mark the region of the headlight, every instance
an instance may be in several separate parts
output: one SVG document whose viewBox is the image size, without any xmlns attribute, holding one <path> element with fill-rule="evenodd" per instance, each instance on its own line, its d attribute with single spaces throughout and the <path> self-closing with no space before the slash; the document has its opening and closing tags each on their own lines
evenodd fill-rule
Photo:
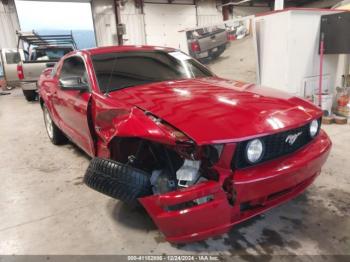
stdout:
<svg viewBox="0 0 350 262">
<path fill-rule="evenodd" d="M 264 151 L 264 146 L 263 142 L 259 139 L 256 139 L 249 141 L 247 145 L 246 146 L 246 155 L 248 162 L 250 162 L 252 164 L 258 162 L 262 158 Z"/>
<path fill-rule="evenodd" d="M 318 120 L 313 120 L 310 124 L 309 129 L 309 133 L 312 138 L 316 136 L 318 132 L 319 128 L 319 124 Z"/>
</svg>

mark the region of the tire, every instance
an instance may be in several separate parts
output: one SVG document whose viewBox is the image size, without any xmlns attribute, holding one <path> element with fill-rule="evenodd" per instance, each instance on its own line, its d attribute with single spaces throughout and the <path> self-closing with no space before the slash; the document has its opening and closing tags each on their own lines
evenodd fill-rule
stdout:
<svg viewBox="0 0 350 262">
<path fill-rule="evenodd" d="M 150 181 L 150 174 L 143 171 L 112 160 L 97 158 L 93 158 L 85 174 L 84 179 L 85 184 L 91 188 L 99 192 L 127 203 L 134 203 L 138 198 L 153 194 L 152 193 L 152 189 Z"/>
<path fill-rule="evenodd" d="M 35 101 L 37 97 L 37 93 L 36 90 L 22 90 L 26 100 L 30 102 L 33 101 Z"/>
<path fill-rule="evenodd" d="M 50 140 L 54 145 L 58 145 L 63 144 L 67 142 L 67 138 L 66 137 L 62 132 L 55 124 L 52 119 L 50 114 L 45 104 L 43 104 L 43 111 L 44 121 L 47 133 Z"/>
<path fill-rule="evenodd" d="M 226 44 L 224 44 L 218 47 L 218 51 L 215 53 L 211 55 L 211 59 L 215 59 L 219 57 L 225 50 L 226 48 Z"/>
</svg>

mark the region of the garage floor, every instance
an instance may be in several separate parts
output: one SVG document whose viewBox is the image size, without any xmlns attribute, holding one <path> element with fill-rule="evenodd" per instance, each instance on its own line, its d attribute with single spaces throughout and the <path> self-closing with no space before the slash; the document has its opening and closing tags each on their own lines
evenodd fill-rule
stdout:
<svg viewBox="0 0 350 262">
<path fill-rule="evenodd" d="M 184 245 L 171 245 L 166 242 L 146 214 L 141 211 L 132 210 L 122 203 L 91 190 L 82 183 L 82 177 L 89 162 L 89 158 L 73 145 L 57 146 L 52 145 L 47 137 L 39 104 L 26 102 L 19 90 L 14 90 L 11 95 L 0 96 L 0 212 L 0 254 L 159 254 L 194 254 L 201 253 L 237 255 L 243 257 L 248 254 L 258 255 L 265 254 L 268 261 L 278 254 L 345 254 L 350 255 L 350 165 L 349 157 L 350 141 L 350 125 L 342 126 L 325 126 L 334 143 L 334 147 L 322 174 L 308 191 L 294 200 L 267 213 L 235 227 L 228 234 L 197 243 Z"/>
<path fill-rule="evenodd" d="M 240 40 L 230 41 L 224 52 L 216 59 L 211 61 L 208 65 L 210 69 L 221 77 L 228 79 L 238 80 L 250 83 L 257 83 L 257 62 L 256 49 L 255 42 L 252 36 L 248 36 Z"/>
</svg>

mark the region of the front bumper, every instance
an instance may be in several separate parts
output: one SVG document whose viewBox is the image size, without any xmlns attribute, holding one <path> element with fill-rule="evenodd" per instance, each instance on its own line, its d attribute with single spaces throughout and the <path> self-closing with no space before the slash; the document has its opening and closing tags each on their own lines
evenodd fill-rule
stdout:
<svg viewBox="0 0 350 262">
<path fill-rule="evenodd" d="M 210 181 L 198 184 L 189 188 L 168 193 L 141 198 L 140 201 L 146 209 L 158 227 L 164 234 L 169 242 L 180 243 L 196 241 L 227 232 L 234 225 L 248 219 L 291 199 L 303 192 L 314 180 L 320 174 L 321 168 L 328 156 L 331 146 L 331 142 L 325 132 L 321 131 L 317 138 L 295 153 L 249 168 L 231 171 L 227 162 L 225 168 L 219 166 L 215 167 L 220 176 L 220 182 Z M 168 211 L 167 207 L 186 202 L 209 195 L 213 196 L 213 200 L 197 206 L 174 211 Z M 234 203 L 230 204 L 227 198 L 227 194 L 223 189 L 223 183 L 225 179 L 230 179 L 236 195 Z M 225 150 L 223 158 L 232 159 L 233 151 Z"/>
</svg>

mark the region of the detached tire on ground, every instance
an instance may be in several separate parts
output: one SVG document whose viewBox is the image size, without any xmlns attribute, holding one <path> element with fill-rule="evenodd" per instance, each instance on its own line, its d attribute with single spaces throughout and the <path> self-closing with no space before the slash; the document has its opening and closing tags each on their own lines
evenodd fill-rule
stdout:
<svg viewBox="0 0 350 262">
<path fill-rule="evenodd" d="M 37 97 L 37 94 L 35 90 L 22 90 L 26 100 L 29 101 L 35 101 Z"/>
<path fill-rule="evenodd" d="M 84 181 L 87 186 L 99 192 L 128 203 L 134 202 L 139 198 L 152 194 L 152 190 L 150 182 L 150 175 L 143 171 L 112 160 L 98 158 L 94 158 L 91 162 L 85 174 Z"/>
</svg>

